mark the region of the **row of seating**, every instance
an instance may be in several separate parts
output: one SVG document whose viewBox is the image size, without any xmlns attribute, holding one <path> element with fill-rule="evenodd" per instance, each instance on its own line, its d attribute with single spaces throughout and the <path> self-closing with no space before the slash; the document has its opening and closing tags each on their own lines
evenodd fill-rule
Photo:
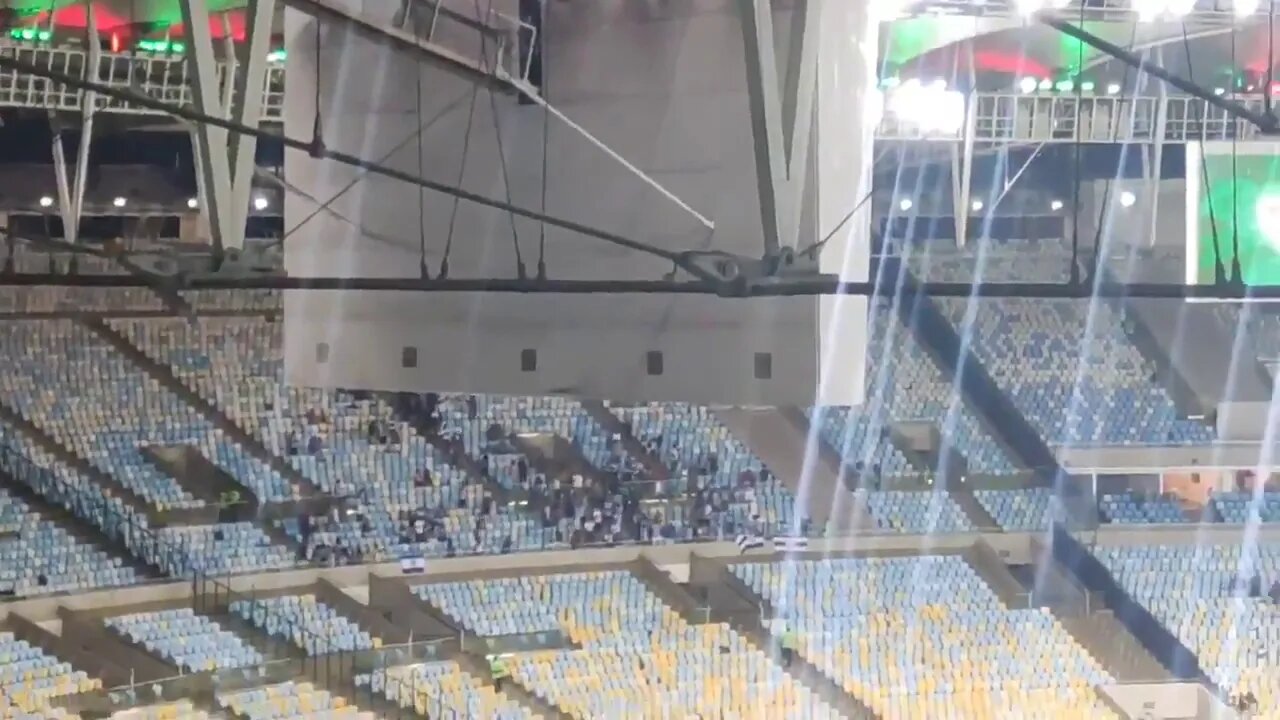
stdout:
<svg viewBox="0 0 1280 720">
<path fill-rule="evenodd" d="M 266 660 L 258 651 L 231 632 L 222 629 L 216 622 L 186 607 L 169 610 L 143 612 L 107 618 L 107 625 L 128 640 L 169 661 L 186 671 L 195 672 L 229 669 L 263 664 Z"/>
<path fill-rule="evenodd" d="M 31 511 L 23 501 L 0 489 L 0 593 L 22 597 L 35 595 L 128 585 L 140 581 L 136 570 L 119 557 L 113 557 L 100 548 L 79 541 L 63 527 Z"/>
<path fill-rule="evenodd" d="M 346 700 L 308 682 L 289 682 L 218 695 L 219 705 L 249 720 L 356 720 L 373 720 L 377 716 L 371 712 L 361 712 Z"/>
<path fill-rule="evenodd" d="M 616 571 L 568 573 L 530 577 L 425 584 L 414 591 L 468 630 L 487 636 L 557 631 L 576 648 L 515 653 L 505 658 L 513 677 L 537 695 L 576 719 L 618 716 L 656 718 L 695 714 L 710 717 L 765 718 L 824 718 L 837 716 L 826 703 L 795 681 L 761 650 L 724 624 L 690 625 L 628 572 Z"/>
<path fill-rule="evenodd" d="M 1162 544 L 1095 548 L 1095 554 L 1122 589 L 1151 613 L 1174 637 L 1195 654 L 1203 671 L 1232 696 L 1251 694 L 1257 699 L 1262 717 L 1273 717 L 1280 709 L 1280 612 L 1269 598 L 1252 596 L 1249 586 L 1254 577 L 1263 593 L 1280 578 L 1280 545 L 1259 542 L 1247 545 L 1221 545 L 1202 543 L 1182 545 Z"/>
<path fill-rule="evenodd" d="M 773 616 L 771 629 L 779 636 L 795 637 L 796 650 L 840 686 L 885 718 L 984 718 L 1025 717 L 1050 718 L 1115 717 L 1093 692 L 1095 687 L 1113 680 L 1046 610 L 1016 610 L 1005 607 L 971 567 L 958 556 L 851 558 L 734 564 L 731 571 L 770 606 Z"/>
<path fill-rule="evenodd" d="M 381 642 L 329 606 L 317 600 L 314 595 L 290 595 L 258 600 L 237 600 L 230 605 L 231 612 L 265 631 L 269 635 L 287 640 L 310 655 L 316 655 L 347 651 L 370 650 L 381 646 Z"/>
</svg>

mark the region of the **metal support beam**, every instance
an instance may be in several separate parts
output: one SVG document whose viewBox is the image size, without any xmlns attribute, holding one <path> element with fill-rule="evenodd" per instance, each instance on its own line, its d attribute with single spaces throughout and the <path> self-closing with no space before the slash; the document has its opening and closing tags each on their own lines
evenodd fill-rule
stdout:
<svg viewBox="0 0 1280 720">
<path fill-rule="evenodd" d="M 795 248 L 800 232 L 800 224 L 810 152 L 810 138 L 814 120 L 821 0 L 804 0 L 794 6 L 785 88 L 780 85 L 777 60 L 772 0 L 739 0 L 745 52 L 744 57 L 765 254 L 773 255 L 783 247 Z"/>
<path fill-rule="evenodd" d="M 972 193 L 972 170 L 974 155 L 974 139 L 976 123 L 976 102 L 972 95 L 967 98 L 962 140 L 959 145 L 952 144 L 953 215 L 955 220 L 957 246 L 964 247 L 967 241 L 967 232 L 970 216 L 970 204 Z"/>
<path fill-rule="evenodd" d="M 50 121 L 53 126 L 52 151 L 57 191 L 57 201 L 59 213 L 63 226 L 63 239 L 72 244 L 78 242 L 79 225 L 82 215 L 84 194 L 86 190 L 97 93 L 92 89 L 83 89 L 81 93 L 80 102 L 81 110 L 79 143 L 73 177 L 69 175 L 60 120 L 50 111 Z M 98 79 L 101 60 L 101 41 L 97 32 L 96 15 L 92 2 L 86 2 L 86 16 L 85 37 L 87 49 L 86 60 L 81 70 L 85 79 Z"/>
<path fill-rule="evenodd" d="M 1160 101 L 1157 105 L 1156 114 L 1153 130 L 1154 140 L 1152 146 L 1138 149 L 1150 155 L 1147 209 L 1148 209 L 1148 247 L 1154 247 L 1157 239 L 1157 227 L 1159 214 L 1163 151 L 1167 126 L 1167 90 L 1163 85 L 1160 89 Z"/>
<path fill-rule="evenodd" d="M 1235 117 L 1248 121 L 1265 133 L 1280 133 L 1280 123 L 1275 116 L 1257 112 L 1232 99 L 1217 95 L 1213 91 L 1170 72 L 1163 67 L 1081 28 L 1047 13 L 1041 13 L 1036 16 L 1040 22 L 1107 54 L 1133 68 L 1146 73 Z"/>
<path fill-rule="evenodd" d="M 209 25 L 210 18 L 206 0 L 179 0 L 189 37 L 193 104 L 199 112 L 233 121 L 239 125 L 257 128 L 261 120 L 263 95 L 265 91 L 268 46 L 276 0 L 249 0 L 246 12 L 248 40 L 245 56 L 236 63 L 234 56 L 228 58 L 227 77 L 221 79 Z M 237 133 L 233 138 L 226 128 L 199 122 L 194 128 L 196 165 L 201 175 L 201 208 L 208 220 L 212 244 L 217 252 L 230 248 L 242 248 L 244 244 L 254 155 L 258 136 Z"/>
</svg>

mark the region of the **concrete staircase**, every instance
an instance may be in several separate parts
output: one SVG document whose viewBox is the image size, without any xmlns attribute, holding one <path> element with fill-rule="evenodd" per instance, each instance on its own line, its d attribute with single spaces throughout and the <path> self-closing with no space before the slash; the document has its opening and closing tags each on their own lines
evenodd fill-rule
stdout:
<svg viewBox="0 0 1280 720">
<path fill-rule="evenodd" d="M 1073 617 L 1056 616 L 1058 620 L 1079 644 L 1091 655 L 1119 682 L 1166 682 L 1174 678 L 1132 635 L 1110 610 L 1103 610 L 1089 615 Z"/>
<path fill-rule="evenodd" d="M 32 511 L 39 513 L 43 519 L 57 523 L 79 542 L 103 549 L 132 568 L 143 578 L 152 579 L 163 577 L 163 572 L 156 566 L 146 563 L 131 553 L 120 539 L 109 536 L 100 528 L 78 517 L 62 506 L 52 503 L 31 487 L 19 481 L 0 467 L 0 484 L 10 495 L 24 501 Z"/>
<path fill-rule="evenodd" d="M 979 539 L 971 546 L 963 552 L 963 558 L 987 584 L 1008 608 L 1026 608 L 1029 604 L 1029 594 L 1013 574 L 994 548 L 983 539 Z"/>
<path fill-rule="evenodd" d="M 101 319 L 95 318 L 82 318 L 77 321 L 131 361 L 150 376 L 201 414 L 230 439 L 242 447 L 251 455 L 277 472 L 289 482 L 301 497 L 325 494 L 323 491 L 284 460 L 270 451 L 259 438 L 252 436 L 233 421 L 222 411 L 177 377 L 171 368 L 148 355 L 120 332 Z"/>
<path fill-rule="evenodd" d="M 202 524 L 205 514 L 203 509 L 175 509 L 159 510 L 142 496 L 109 474 L 100 470 L 87 460 L 69 450 L 49 434 L 13 409 L 0 402 L 0 418 L 44 451 L 77 473 L 95 484 L 111 497 L 118 498 L 134 511 L 146 517 L 153 528 L 168 525 Z"/>
<path fill-rule="evenodd" d="M 654 480 L 665 480 L 671 475 L 661 459 L 652 455 L 634 435 L 631 427 L 607 408 L 600 401 L 583 399 L 579 402 L 592 418 L 608 433 L 619 436 L 626 452 L 643 466 L 649 479 Z"/>
<path fill-rule="evenodd" d="M 533 716 L 540 716 L 546 720 L 571 720 L 571 716 L 542 698 L 513 677 L 508 677 L 502 683 L 501 694 L 525 708 Z M 465 672 L 490 686 L 494 685 L 493 675 L 486 658 L 468 651 L 460 651 L 451 657 Z"/>
<path fill-rule="evenodd" d="M 841 465 L 838 457 L 817 437 L 811 445 L 808 421 L 798 408 L 724 408 L 716 410 L 716 416 L 796 497 L 806 515 L 817 527 L 824 527 L 840 517 L 837 513 L 846 504 L 842 501 L 852 496 L 841 482 Z"/>
<path fill-rule="evenodd" d="M 723 616 L 730 626 L 759 650 L 776 658 L 779 650 L 778 642 L 762 624 L 761 617 L 774 617 L 774 610 L 766 600 L 756 595 L 723 563 L 719 563 L 719 579 L 711 581 L 722 585 L 727 592 L 736 595 L 748 604 L 759 608 L 759 612 L 743 613 L 727 607 L 721 610 L 717 593 L 707 593 L 712 602 L 708 612 L 714 617 Z M 874 720 L 878 717 L 874 711 L 839 685 L 807 659 L 796 653 L 791 663 L 785 669 L 792 679 L 806 687 L 845 717 L 854 720 Z M 703 561 L 705 565 L 716 561 Z"/>
<path fill-rule="evenodd" d="M 1000 532 L 1000 526 L 976 498 L 972 490 L 965 488 L 949 488 L 948 493 L 965 514 L 973 526 L 986 532 Z"/>
</svg>

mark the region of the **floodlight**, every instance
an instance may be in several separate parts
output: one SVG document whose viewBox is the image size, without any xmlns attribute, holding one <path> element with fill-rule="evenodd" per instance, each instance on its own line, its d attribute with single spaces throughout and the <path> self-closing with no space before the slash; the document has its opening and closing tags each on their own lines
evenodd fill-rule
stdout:
<svg viewBox="0 0 1280 720">
<path fill-rule="evenodd" d="M 266 210 L 269 205 L 268 199 L 264 196 L 258 195 L 253 200 L 253 205 L 255 210 L 262 211 Z"/>
<path fill-rule="evenodd" d="M 1258 12 L 1261 6 L 1261 0 L 1233 0 L 1233 9 L 1237 18 L 1246 18 Z"/>
<path fill-rule="evenodd" d="M 122 208 L 126 206 L 127 202 L 126 197 L 118 196 L 113 199 L 112 203 L 114 207 L 118 208 Z"/>
<path fill-rule="evenodd" d="M 1029 16 L 1043 10 L 1047 10 L 1060 9 L 1066 6 L 1069 0 L 1014 0 L 1014 8 L 1020 15 Z"/>
<path fill-rule="evenodd" d="M 193 197 L 188 199 L 186 204 L 189 209 L 197 209 L 199 205 L 197 198 Z"/>
<path fill-rule="evenodd" d="M 1051 210 L 1056 212 L 1060 210 L 1064 207 L 1064 203 L 1061 200 L 1055 199 L 1051 201 L 1050 206 Z"/>
<path fill-rule="evenodd" d="M 49 196 L 43 196 L 39 198 L 39 205 L 42 207 L 47 208 L 52 206 L 54 202 L 53 198 Z"/>
<path fill-rule="evenodd" d="M 910 211 L 913 206 L 913 201 L 908 198 L 903 198 L 899 203 L 899 209 L 904 212 Z"/>
<path fill-rule="evenodd" d="M 1028 76 L 1023 78 L 1020 82 L 1019 88 L 1023 94 L 1030 94 L 1035 92 L 1039 83 L 1036 78 Z"/>
<path fill-rule="evenodd" d="M 1131 207 L 1135 204 L 1137 199 L 1134 193 L 1126 190 L 1121 193 L 1119 199 L 1121 206 L 1127 208 Z"/>
<path fill-rule="evenodd" d="M 972 211 L 976 212 L 980 211 L 984 208 L 984 204 L 982 200 L 972 200 L 971 207 Z"/>
<path fill-rule="evenodd" d="M 1121 90 L 1120 84 L 1116 83 L 1110 83 L 1107 87 L 1107 94 L 1112 95 L 1118 94 Z"/>
</svg>

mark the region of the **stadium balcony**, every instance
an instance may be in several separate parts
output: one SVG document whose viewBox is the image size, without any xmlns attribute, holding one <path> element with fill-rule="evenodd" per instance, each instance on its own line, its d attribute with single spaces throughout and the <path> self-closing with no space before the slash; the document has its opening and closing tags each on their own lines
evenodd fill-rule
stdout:
<svg viewBox="0 0 1280 720">
<path fill-rule="evenodd" d="M 1045 610 L 1007 608 L 970 566 L 957 556 L 920 556 L 733 563 L 729 569 L 772 610 L 771 630 L 778 636 L 794 637 L 797 653 L 885 718 L 1116 717 L 1098 696 L 1096 688 L 1114 680 L 1056 619 Z"/>
<path fill-rule="evenodd" d="M 1273 601 L 1264 594 L 1280 574 L 1280 545 L 1259 542 L 1247 546 L 1207 544 L 1172 545 L 1160 544 L 1097 548 L 1093 551 L 1121 589 L 1150 612 L 1177 641 L 1196 655 L 1200 669 L 1232 698 L 1250 693 L 1258 700 L 1258 717 L 1275 717 L 1280 711 L 1280 652 L 1276 649 L 1280 633 L 1280 619 Z M 1258 578 L 1260 587 L 1248 588 L 1250 578 Z"/>
<path fill-rule="evenodd" d="M 417 586 L 414 592 L 466 631 L 484 638 L 521 634 L 559 634 L 569 647 L 509 653 L 504 660 L 516 682 L 572 718 L 625 717 L 665 717 L 674 714 L 752 718 L 837 718 L 834 710 L 739 633 L 722 623 L 691 624 L 634 575 L 624 571 L 591 571 L 527 577 L 435 583 Z"/>
</svg>

